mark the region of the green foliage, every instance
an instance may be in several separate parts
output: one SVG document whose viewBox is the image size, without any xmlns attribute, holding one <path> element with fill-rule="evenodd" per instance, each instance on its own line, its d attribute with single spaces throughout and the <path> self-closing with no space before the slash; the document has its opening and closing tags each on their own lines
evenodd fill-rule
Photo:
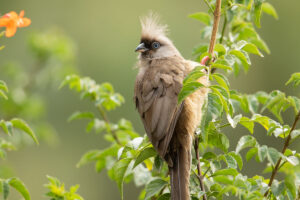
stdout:
<svg viewBox="0 0 300 200">
<path fill-rule="evenodd" d="M 286 85 L 291 84 L 293 84 L 294 87 L 296 87 L 300 85 L 300 73 L 294 73 L 294 75 L 293 73 L 291 77 L 286 83 Z"/>
<path fill-rule="evenodd" d="M 49 200 L 84 200 L 78 193 L 77 195 L 77 191 L 79 187 L 79 185 L 77 185 L 71 186 L 69 190 L 65 189 L 65 187 L 64 183 L 61 183 L 57 178 L 49 176 L 47 176 L 49 183 L 44 186 L 49 189 L 49 192 L 45 195 L 51 199 Z"/>
<path fill-rule="evenodd" d="M 268 93 L 260 91 L 253 94 L 243 94 L 231 89 L 228 76 L 233 74 L 237 77 L 242 69 L 247 72 L 251 65 L 251 55 L 263 57 L 262 52 L 270 53 L 269 48 L 255 29 L 261 27 L 261 17 L 263 12 L 278 19 L 276 11 L 270 3 L 262 0 L 223 0 L 222 5 L 223 30 L 217 37 L 219 43 L 215 44 L 214 55 L 208 55 L 208 44 L 202 44 L 195 48 L 194 52 L 195 60 L 199 62 L 206 56 L 212 58 L 208 66 L 198 66 L 184 78 L 182 89 L 178 97 L 178 104 L 182 103 L 189 95 L 201 88 L 206 87 L 210 90 L 202 110 L 203 119 L 197 130 L 196 138 L 200 141 L 199 147 L 201 151 L 200 162 L 206 191 L 201 191 L 196 164 L 197 160 L 193 158 L 191 167 L 190 188 L 192 199 L 201 199 L 204 195 L 209 199 L 237 198 L 242 199 L 296 199 L 299 195 L 299 153 L 286 147 L 282 153 L 272 147 L 257 141 L 256 127 L 261 126 L 267 136 L 278 138 L 289 141 L 297 139 L 300 134 L 299 130 L 286 124 L 282 114 L 292 109 L 296 116 L 300 110 L 300 98 L 293 96 L 289 96 L 282 92 L 277 90 Z M 115 92 L 111 84 L 107 83 L 98 84 L 88 77 L 81 77 L 77 75 L 68 75 L 62 83 L 61 87 L 68 85 L 70 89 L 76 91 L 82 99 L 89 99 L 95 107 L 96 113 L 90 111 L 76 112 L 70 117 L 69 121 L 80 119 L 89 120 L 85 131 L 90 132 L 93 128 L 97 133 L 101 132 L 109 144 L 106 149 L 92 150 L 83 155 L 77 166 L 80 167 L 89 163 L 94 163 L 96 171 L 100 172 L 106 169 L 109 177 L 116 182 L 123 200 L 123 184 L 132 181 L 138 186 L 144 186 L 138 199 L 170 199 L 170 185 L 167 165 L 157 154 L 146 136 L 141 137 L 136 133 L 128 120 L 122 119 L 115 123 L 109 121 L 108 112 L 122 105 L 124 100 L 120 94 Z M 252 158 L 265 167 L 264 173 L 274 172 L 276 168 L 285 176 L 272 178 L 273 184 L 268 185 L 271 181 L 260 175 L 249 177 L 242 173 L 242 169 L 247 167 L 247 162 Z M 205 25 L 201 33 L 202 38 L 210 38 L 213 24 L 212 12 L 215 7 L 215 0 L 205 0 L 209 9 L 209 13 L 199 12 L 189 15 L 189 17 L 197 20 Z M 239 126 L 244 128 L 236 145 L 228 139 L 227 135 Z M 299 73 L 295 73 L 287 83 L 296 86 L 300 84 Z M 206 76 L 211 84 L 206 86 L 198 82 L 199 78 Z M 209 74 L 211 68 L 218 68 L 218 73 Z"/>
<path fill-rule="evenodd" d="M 74 60 L 74 48 L 71 40 L 62 34 L 58 34 L 58 32 L 49 31 L 43 33 L 37 32 L 31 35 L 28 46 L 33 56 L 32 64 L 28 67 L 20 65 L 15 62 L 9 62 L 1 66 L 1 76 L 5 81 L 0 80 L 0 106 L 1 110 L 0 121 L 0 133 L 3 134 L 0 138 L 0 156 L 2 159 L 6 158 L 7 151 L 16 150 L 19 145 L 25 143 L 25 144 L 34 142 L 38 144 L 38 138 L 48 142 L 53 142 L 55 130 L 45 119 L 45 100 L 43 92 L 50 85 L 57 87 L 57 81 L 67 74 L 76 71 L 73 64 Z M 0 177 L 0 192 L 4 199 L 8 199 L 10 192 L 10 188 L 14 188 L 26 200 L 30 200 L 29 192 L 23 182 L 18 178 L 11 178 L 5 179 Z M 80 199 L 73 195 L 75 187 L 69 193 L 64 196 L 68 199 Z M 0 176 L 8 177 L 4 170 Z M 10 87 L 9 91 L 6 82 Z M 26 119 L 26 123 L 22 118 Z M 19 116 L 17 118 L 12 116 Z M 2 33 L 0 37 L 4 34 Z"/>
<path fill-rule="evenodd" d="M 212 21 L 211 18 L 212 17 L 208 14 L 203 12 L 199 12 L 197 13 L 196 13 L 189 15 L 189 17 L 194 19 L 198 20 L 206 25 L 210 25 Z"/>
<path fill-rule="evenodd" d="M 45 95 L 45 91 L 50 92 L 52 87 L 56 91 L 60 82 L 66 75 L 77 71 L 74 64 L 76 55 L 75 46 L 70 38 L 69 38 L 60 31 L 51 29 L 47 31 L 32 33 L 28 39 L 27 46 L 32 59 L 29 61 L 29 65 L 20 64 L 17 60 L 4 62 L 1 67 L 1 77 L 9 86 L 9 93 L 5 84 L 3 81 L 0 81 L 0 97 L 7 97 L 7 101 L 0 101 L 1 113 L 1 118 L 10 119 L 14 116 L 24 119 L 30 124 L 33 130 L 36 130 L 37 137 L 42 141 L 53 144 L 57 141 L 57 133 L 55 129 L 47 120 L 47 99 Z M 15 134 L 14 137 L 19 138 L 14 140 L 17 146 L 29 144 L 32 144 L 32 140 L 29 140 L 21 134 Z"/>
<path fill-rule="evenodd" d="M 8 92 L 8 89 L 5 82 L 0 80 L 0 97 L 1 97 L 7 100 L 8 98 L 6 94 L 4 93 Z"/>
<path fill-rule="evenodd" d="M 14 118 L 8 121 L 2 120 L 0 120 L 0 126 L 4 133 L 5 133 L 9 136 L 12 137 L 15 131 L 19 130 L 25 133 L 31 137 L 33 141 L 37 143 L 38 145 L 38 141 L 36 135 L 24 120 L 18 118 Z M 26 187 L 22 181 L 18 178 L 14 177 L 15 178 L 4 179 L 0 178 L 0 193 L 2 193 L 3 197 L 4 200 L 8 199 L 8 198 L 10 191 L 10 187 L 11 187 L 18 191 L 25 200 L 29 200 L 31 199 L 28 191 Z M 6 151 L 4 150 L 15 150 L 16 148 L 13 144 L 2 137 L 0 137 L 0 156 L 3 160 L 6 156 Z M 1 89 L 5 90 L 5 92 L 8 92 L 5 82 L 1 81 Z M 7 96 L 4 97 L 7 99 Z"/>
<path fill-rule="evenodd" d="M 30 200 L 31 199 L 28 191 L 26 187 L 22 181 L 20 179 L 16 178 L 10 178 L 8 179 L 1 179 L 0 182 L 1 188 L 0 192 L 1 191 L 3 195 L 3 199 L 6 200 L 8 198 L 10 191 L 10 187 L 11 187 L 18 191 L 22 197 L 26 200 Z"/>
</svg>

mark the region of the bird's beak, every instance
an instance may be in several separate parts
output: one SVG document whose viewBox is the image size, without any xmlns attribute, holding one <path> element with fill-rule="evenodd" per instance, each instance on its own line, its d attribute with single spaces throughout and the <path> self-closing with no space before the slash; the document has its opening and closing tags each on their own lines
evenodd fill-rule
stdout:
<svg viewBox="0 0 300 200">
<path fill-rule="evenodd" d="M 140 43 L 135 50 L 135 52 L 142 52 L 140 53 L 148 51 L 149 49 L 145 47 L 145 44 L 144 43 Z"/>
</svg>

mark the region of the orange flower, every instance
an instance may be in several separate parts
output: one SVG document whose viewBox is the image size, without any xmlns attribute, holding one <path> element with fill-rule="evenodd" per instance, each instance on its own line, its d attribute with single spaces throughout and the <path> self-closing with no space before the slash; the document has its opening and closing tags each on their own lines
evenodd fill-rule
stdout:
<svg viewBox="0 0 300 200">
<path fill-rule="evenodd" d="M 6 37 L 10 37 L 14 36 L 18 27 L 25 27 L 30 25 L 31 24 L 31 20 L 28 18 L 24 18 L 24 10 L 22 10 L 19 15 L 16 12 L 12 11 L 4 15 L 0 18 L 0 27 L 6 27 Z"/>
</svg>

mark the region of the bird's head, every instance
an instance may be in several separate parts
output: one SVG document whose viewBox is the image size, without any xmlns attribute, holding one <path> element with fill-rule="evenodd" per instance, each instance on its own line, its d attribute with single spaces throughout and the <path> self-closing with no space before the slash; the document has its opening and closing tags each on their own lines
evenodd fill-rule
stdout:
<svg viewBox="0 0 300 200">
<path fill-rule="evenodd" d="M 167 37 L 167 25 L 163 25 L 159 24 L 159 18 L 158 16 L 153 14 L 154 13 L 150 13 L 148 16 L 141 18 L 141 22 L 142 30 L 140 43 L 135 50 L 136 52 L 140 52 L 140 59 L 153 59 L 166 57 L 177 56 L 181 56 L 179 52 L 173 44 L 171 40 Z"/>
</svg>

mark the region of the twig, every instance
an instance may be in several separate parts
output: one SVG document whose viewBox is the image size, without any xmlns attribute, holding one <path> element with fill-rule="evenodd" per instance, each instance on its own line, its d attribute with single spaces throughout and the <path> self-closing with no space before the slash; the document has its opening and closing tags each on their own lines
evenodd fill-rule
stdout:
<svg viewBox="0 0 300 200">
<path fill-rule="evenodd" d="M 209 10 L 213 13 L 214 12 L 213 8 L 212 8 L 207 0 L 204 0 L 205 4 L 209 7 Z"/>
<path fill-rule="evenodd" d="M 230 123 L 226 123 L 226 124 L 221 125 L 216 128 L 219 129 L 229 126 L 231 126 L 231 124 Z"/>
<path fill-rule="evenodd" d="M 212 33 L 210 43 L 209 49 L 208 53 L 213 57 L 213 52 L 216 40 L 217 33 L 220 20 L 221 12 L 221 0 L 217 0 L 216 5 L 216 7 L 214 13 L 214 20 Z"/>
<path fill-rule="evenodd" d="M 225 32 L 225 31 L 227 24 L 227 15 L 225 11 L 224 17 L 224 21 L 222 30 L 221 35 L 221 39 L 220 37 L 219 43 L 222 44 Z"/>
<path fill-rule="evenodd" d="M 99 112 L 101 116 L 105 122 L 105 123 L 109 125 L 110 124 L 110 122 L 108 118 L 109 117 L 107 117 L 105 112 L 101 106 L 97 106 Z M 117 136 L 115 131 L 113 130 L 111 130 L 110 126 L 108 126 L 108 131 L 112 136 L 117 143 L 117 144 L 121 145 L 121 143 L 118 137 Z"/>
<path fill-rule="evenodd" d="M 204 178 L 205 176 L 209 171 L 211 169 L 210 165 L 204 173 L 203 176 Z"/>
<path fill-rule="evenodd" d="M 291 134 L 296 127 L 297 124 L 300 119 L 300 111 L 299 111 L 295 118 L 294 122 L 287 138 L 284 144 L 284 146 L 281 153 L 284 155 L 284 154 L 290 143 L 291 138 Z M 273 171 L 272 172 L 270 180 L 268 185 L 270 189 L 270 187 L 271 187 L 276 174 L 277 174 L 282 158 L 281 156 L 280 158 L 277 162 Z M 269 192 L 269 189 L 265 192 L 264 197 L 267 197 Z"/>
<path fill-rule="evenodd" d="M 199 138 L 197 137 L 196 136 L 194 146 L 197 162 L 197 166 L 198 176 L 197 176 L 199 180 L 200 184 L 200 187 L 201 191 L 205 192 L 205 186 L 204 188 L 203 178 L 201 174 L 201 171 L 200 160 L 198 148 L 199 148 Z M 206 194 L 203 195 L 203 200 L 207 200 Z"/>
</svg>

